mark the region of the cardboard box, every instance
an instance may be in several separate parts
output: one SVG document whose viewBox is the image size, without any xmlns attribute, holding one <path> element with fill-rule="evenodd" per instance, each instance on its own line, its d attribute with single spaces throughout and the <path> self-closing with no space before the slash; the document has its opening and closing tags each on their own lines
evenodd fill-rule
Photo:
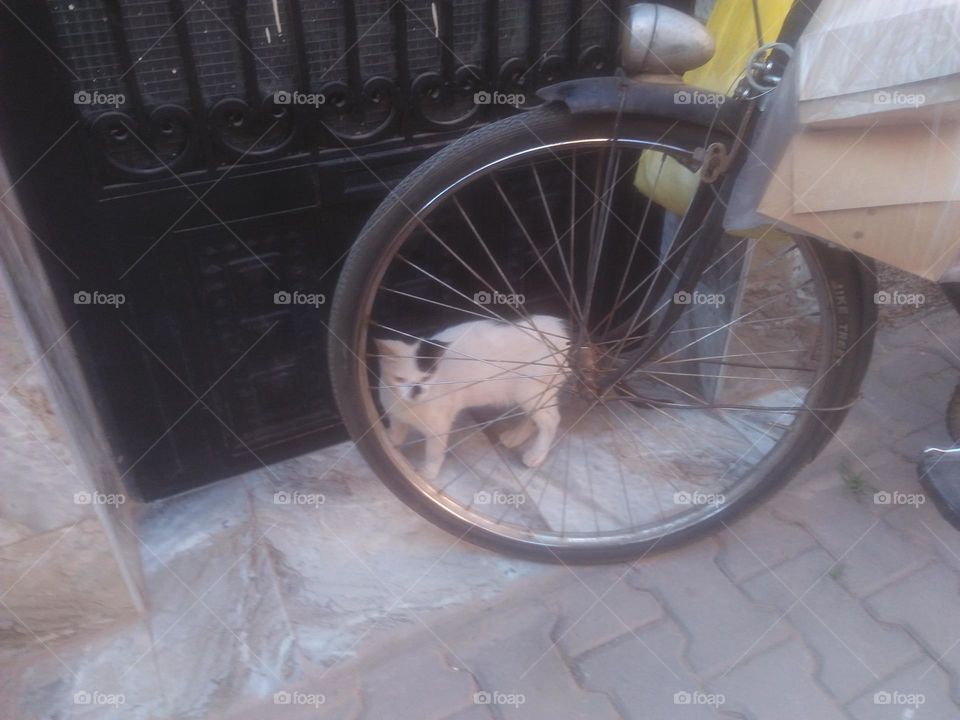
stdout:
<svg viewBox="0 0 960 720">
<path fill-rule="evenodd" d="M 824 0 L 801 40 L 798 56 L 799 68 L 799 119 L 801 124 L 820 127 L 869 126 L 874 122 L 895 124 L 960 118 L 960 0 L 913 0 L 895 3 L 872 0 Z"/>
<path fill-rule="evenodd" d="M 960 254 L 960 125 L 943 128 L 935 136 L 923 125 L 896 128 L 876 127 L 871 130 L 808 130 L 794 136 L 771 178 L 757 211 L 782 226 L 827 240 L 925 278 L 937 281 Z"/>
</svg>

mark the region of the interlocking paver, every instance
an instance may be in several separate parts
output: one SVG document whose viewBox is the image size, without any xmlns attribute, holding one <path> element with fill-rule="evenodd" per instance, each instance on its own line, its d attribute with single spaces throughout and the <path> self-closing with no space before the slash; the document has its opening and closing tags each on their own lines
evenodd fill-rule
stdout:
<svg viewBox="0 0 960 720">
<path fill-rule="evenodd" d="M 777 623 L 778 613 L 753 603 L 720 569 L 715 560 L 718 546 L 716 540 L 708 539 L 667 554 L 649 558 L 635 568 L 627 580 L 633 587 L 650 591 L 663 599 L 669 611 L 685 629 L 690 638 L 687 656 L 694 671 L 705 677 L 724 671 L 744 653 L 754 653 L 783 640 L 787 632 L 785 627 Z"/>
<path fill-rule="evenodd" d="M 874 504 L 869 489 L 858 497 L 845 485 L 840 467 L 833 471 L 818 475 L 803 474 L 770 501 L 770 507 L 777 515 L 799 523 L 810 532 L 831 555 L 842 563 L 841 583 L 855 595 L 862 597 L 908 574 L 930 560 L 930 555 L 907 542 L 881 519 L 883 508 Z M 873 479 L 867 472 L 863 472 L 863 480 L 868 483 Z M 850 464 L 850 470 L 861 473 L 862 467 Z"/>
<path fill-rule="evenodd" d="M 884 680 L 848 706 L 849 713 L 858 720 L 943 720 L 960 717 L 960 708 L 951 698 L 950 682 L 946 673 L 928 659 L 913 664 Z"/>
<path fill-rule="evenodd" d="M 475 705 L 457 712 L 443 720 L 495 720 L 493 713 L 489 706 L 481 705 Z"/>
<path fill-rule="evenodd" d="M 566 655 L 575 656 L 662 617 L 664 612 L 652 595 L 629 586 L 626 582 L 626 569 L 621 566 L 590 568 L 570 568 L 573 574 L 563 588 L 549 595 L 545 600 L 551 606 L 559 609 L 560 620 L 555 630 L 555 637 Z"/>
<path fill-rule="evenodd" d="M 960 677 L 960 613 L 957 608 L 960 595 L 960 576 L 944 564 L 938 562 L 932 564 L 867 599 L 867 606 L 882 620 L 905 627 L 922 642 L 934 658 L 956 677 Z"/>
<path fill-rule="evenodd" d="M 489 703 L 500 718 L 549 718 L 559 720 L 582 718 L 601 720 L 616 720 L 619 716 L 606 696 L 586 690 L 580 686 L 551 637 L 559 617 L 540 602 L 529 601 L 507 609 L 498 607 L 473 617 L 471 621 L 452 630 L 437 631 L 454 656 L 454 662 L 461 663 L 472 673 L 479 687 L 480 701 Z"/>
<path fill-rule="evenodd" d="M 721 548 L 717 556 L 717 562 L 731 579 L 738 583 L 765 570 L 765 567 L 776 565 L 815 546 L 816 542 L 810 534 L 797 525 L 776 517 L 765 508 L 758 508 L 718 534 Z"/>
<path fill-rule="evenodd" d="M 814 681 L 815 665 L 814 659 L 798 640 L 794 639 L 739 664 L 728 673 L 716 679 L 712 684 L 717 690 L 725 695 L 728 702 L 740 704 L 759 720 L 775 719 L 780 720 L 838 720 L 845 717 L 844 713 L 826 691 Z"/>
<path fill-rule="evenodd" d="M 719 718 L 718 708 L 726 708 L 727 703 L 709 705 L 708 700 L 718 700 L 714 691 L 706 687 L 685 665 L 683 658 L 686 640 L 680 629 L 673 622 L 665 621 L 648 626 L 633 634 L 624 635 L 621 639 L 593 651 L 575 662 L 585 686 L 602 691 L 613 697 L 623 717 L 632 720 L 699 720 Z"/>
<path fill-rule="evenodd" d="M 427 720 L 444 717 L 473 706 L 474 694 L 478 689 L 469 673 L 461 669 L 455 670 L 443 659 L 445 650 L 438 641 L 431 642 L 429 636 L 423 636 L 424 643 L 390 658 L 363 675 L 362 683 L 364 706 L 362 718 L 372 720 L 387 718 L 398 720 Z"/>
<path fill-rule="evenodd" d="M 888 627 L 872 618 L 857 599 L 851 595 L 829 574 L 834 561 L 823 549 L 817 549 L 789 561 L 749 581 L 742 587 L 756 601 L 770 604 L 786 614 L 783 620 L 799 630 L 804 642 L 816 653 L 820 664 L 819 681 L 836 697 L 845 702 L 920 654 L 922 649 L 903 630 Z"/>
</svg>

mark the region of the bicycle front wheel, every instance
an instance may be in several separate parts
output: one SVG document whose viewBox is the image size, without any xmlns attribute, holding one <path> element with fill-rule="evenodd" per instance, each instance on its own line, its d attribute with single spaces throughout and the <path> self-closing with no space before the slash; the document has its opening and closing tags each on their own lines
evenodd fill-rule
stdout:
<svg viewBox="0 0 960 720">
<path fill-rule="evenodd" d="M 654 118 L 625 118 L 615 142 L 612 117 L 578 116 L 545 107 L 488 126 L 448 146 L 413 173 L 383 202 L 360 235 L 340 277 L 331 315 L 330 366 L 340 412 L 362 454 L 385 483 L 412 508 L 440 526 L 477 544 L 541 559 L 568 562 L 616 561 L 688 538 L 722 523 L 789 479 L 829 441 L 858 389 L 871 349 L 875 313 L 870 282 L 858 258 L 801 237 L 733 238 L 705 225 L 706 207 L 693 203 L 679 216 L 656 203 L 661 183 L 690 167 L 695 150 L 718 138 L 708 128 Z M 692 259 L 675 262 L 680 227 L 716 235 L 696 289 L 679 293 L 676 279 Z M 665 312 L 683 311 L 653 346 L 650 338 Z M 648 178 L 643 194 L 634 179 L 641 164 Z"/>
</svg>

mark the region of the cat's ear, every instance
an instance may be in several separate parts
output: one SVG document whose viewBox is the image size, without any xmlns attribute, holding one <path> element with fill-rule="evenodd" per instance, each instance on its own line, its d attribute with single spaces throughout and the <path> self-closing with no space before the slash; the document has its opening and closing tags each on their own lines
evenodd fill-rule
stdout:
<svg viewBox="0 0 960 720">
<path fill-rule="evenodd" d="M 411 355 L 411 345 L 398 340 L 394 340 L 375 338 L 373 339 L 378 355 L 385 357 L 402 357 Z"/>
<path fill-rule="evenodd" d="M 416 354 L 416 360 L 418 369 L 422 372 L 429 374 L 435 371 L 438 364 L 449 344 L 434 340 L 428 341 L 420 341 Z"/>
</svg>

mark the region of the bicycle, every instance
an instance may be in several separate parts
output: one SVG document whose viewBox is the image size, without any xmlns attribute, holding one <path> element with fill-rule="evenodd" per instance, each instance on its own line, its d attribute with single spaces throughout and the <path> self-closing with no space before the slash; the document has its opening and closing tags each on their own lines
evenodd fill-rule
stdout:
<svg viewBox="0 0 960 720">
<path fill-rule="evenodd" d="M 579 563 L 620 561 L 700 536 L 759 503 L 797 473 L 830 440 L 856 396 L 871 354 L 875 314 L 873 277 L 853 254 L 805 237 L 739 238 L 724 234 L 721 217 L 756 121 L 758 105 L 789 59 L 782 44 L 760 47 L 733 96 L 715 104 L 678 102 L 679 93 L 699 93 L 675 77 L 705 61 L 703 27 L 662 7 L 633 6 L 622 61 L 632 76 L 572 80 L 541 90 L 542 106 L 473 131 L 429 159 L 396 188 L 368 221 L 346 261 L 333 302 L 329 346 L 333 384 L 344 421 L 365 460 L 394 493 L 428 520 L 469 542 L 539 560 Z M 696 176 L 697 187 L 682 212 L 672 212 L 655 199 L 662 174 L 684 167 Z M 463 398 L 471 387 L 510 387 L 499 403 L 465 405 L 446 426 L 420 417 L 452 397 Z M 681 53 L 664 60 L 653 52 L 659 30 L 689 38 Z M 637 172 L 648 173 L 646 192 L 638 191 Z M 521 387 L 540 391 L 521 399 Z M 472 378 L 455 369 L 470 366 Z M 548 453 L 536 451 L 549 438 Z"/>
</svg>

